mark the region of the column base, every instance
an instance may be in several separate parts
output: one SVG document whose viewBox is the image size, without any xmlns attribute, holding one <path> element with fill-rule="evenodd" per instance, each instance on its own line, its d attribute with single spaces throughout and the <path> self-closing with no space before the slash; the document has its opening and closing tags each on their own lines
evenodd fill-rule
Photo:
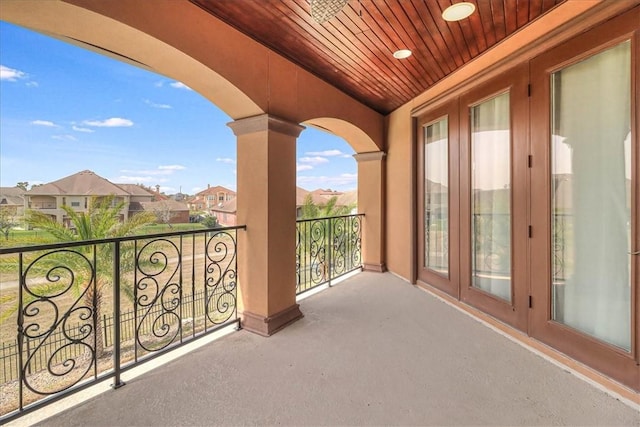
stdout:
<svg viewBox="0 0 640 427">
<path fill-rule="evenodd" d="M 294 305 L 280 312 L 268 317 L 266 317 L 245 311 L 241 314 L 241 322 L 242 328 L 259 335 L 267 337 L 272 335 L 292 323 L 304 317 L 297 304 Z"/>
<path fill-rule="evenodd" d="M 378 272 L 382 273 L 387 271 L 386 266 L 384 263 L 380 264 L 373 264 L 363 263 L 363 271 L 367 271 Z"/>
</svg>

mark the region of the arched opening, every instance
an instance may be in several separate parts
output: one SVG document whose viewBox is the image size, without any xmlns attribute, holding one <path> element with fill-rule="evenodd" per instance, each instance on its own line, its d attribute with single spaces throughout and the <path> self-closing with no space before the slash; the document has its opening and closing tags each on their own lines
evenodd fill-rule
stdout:
<svg viewBox="0 0 640 427">
<path fill-rule="evenodd" d="M 214 70 L 175 47 L 134 27 L 96 12 L 61 1 L 47 2 L 27 0 L 3 2 L 3 21 L 10 22 L 82 47 L 165 76 L 170 79 L 181 82 L 199 93 L 217 106 L 229 116 L 234 119 L 256 115 L 264 112 L 254 101 L 235 85 Z"/>
</svg>

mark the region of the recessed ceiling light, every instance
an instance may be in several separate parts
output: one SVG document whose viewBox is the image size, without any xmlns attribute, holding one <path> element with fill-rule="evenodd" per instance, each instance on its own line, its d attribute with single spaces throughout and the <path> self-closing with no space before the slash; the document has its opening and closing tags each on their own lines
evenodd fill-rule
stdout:
<svg viewBox="0 0 640 427">
<path fill-rule="evenodd" d="M 443 11 L 442 16 L 446 21 L 458 21 L 466 18 L 470 16 L 475 10 L 475 4 L 468 2 L 462 2 L 451 5 Z"/>
<path fill-rule="evenodd" d="M 412 55 L 412 51 L 407 49 L 400 49 L 402 50 L 398 50 L 393 53 L 394 58 L 399 59 L 403 59 L 407 58 Z"/>
</svg>

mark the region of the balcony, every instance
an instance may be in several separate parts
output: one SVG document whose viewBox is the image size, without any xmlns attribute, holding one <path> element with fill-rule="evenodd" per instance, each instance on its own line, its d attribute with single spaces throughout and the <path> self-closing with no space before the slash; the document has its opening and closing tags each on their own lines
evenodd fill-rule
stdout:
<svg viewBox="0 0 640 427">
<path fill-rule="evenodd" d="M 638 412 L 531 352 L 439 299 L 389 274 L 363 272 L 328 290 L 305 299 L 300 304 L 305 317 L 268 339 L 243 331 L 235 332 L 138 377 L 126 379 L 127 385 L 117 390 L 110 390 L 69 410 L 51 416 L 45 423 L 55 425 L 383 425 L 637 425 Z M 21 422 L 38 421 L 28 415 Z M 49 407 L 49 415 L 57 408 Z"/>
<path fill-rule="evenodd" d="M 619 386 L 611 397 L 536 355 L 493 330 L 435 296 L 388 274 L 364 272 L 319 295 L 309 292 L 360 269 L 363 214 L 296 222 L 296 294 L 310 296 L 300 301 L 305 317 L 267 340 L 246 331 L 233 332 L 239 324 L 236 287 L 237 235 L 244 227 L 132 237 L 3 250 L 5 264 L 16 251 L 22 273 L 17 321 L 20 336 L 13 351 L 3 344 L 1 369 L 4 420 L 30 424 L 51 416 L 46 422 L 68 425 L 107 424 L 405 424 L 632 424 L 637 420 L 638 396 Z M 65 412 L 67 398 L 82 401 L 84 393 L 108 389 L 110 383 L 117 389 Z M 199 348 L 164 366 L 163 358 L 174 358 L 177 352 L 186 353 L 184 345 Z M 85 294 L 71 291 L 74 279 L 86 283 Z M 203 337 L 211 332 L 232 332 L 217 341 Z M 104 292 L 105 281 L 113 280 L 112 296 Z M 20 410 L 6 414 L 7 407 Z M 135 374 L 141 368 L 152 372 Z"/>
<path fill-rule="evenodd" d="M 43 210 L 48 210 L 57 209 L 57 206 L 55 202 L 49 203 L 35 203 L 35 202 L 30 204 L 30 208 L 32 209 Z"/>
</svg>

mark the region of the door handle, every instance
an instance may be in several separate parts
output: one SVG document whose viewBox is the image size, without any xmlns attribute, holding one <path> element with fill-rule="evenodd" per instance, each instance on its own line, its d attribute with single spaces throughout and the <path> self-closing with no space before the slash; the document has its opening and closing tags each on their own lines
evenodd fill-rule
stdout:
<svg viewBox="0 0 640 427">
<path fill-rule="evenodd" d="M 635 251 L 637 252 L 627 252 L 631 255 L 640 255 L 640 251 Z"/>
</svg>

